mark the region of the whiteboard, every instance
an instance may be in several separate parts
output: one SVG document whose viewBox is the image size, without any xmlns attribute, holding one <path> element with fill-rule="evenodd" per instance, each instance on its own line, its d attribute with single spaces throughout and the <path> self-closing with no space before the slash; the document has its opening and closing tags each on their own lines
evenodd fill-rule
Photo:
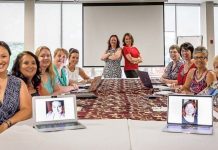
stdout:
<svg viewBox="0 0 218 150">
<path fill-rule="evenodd" d="M 107 42 L 110 36 L 110 35 L 114 34 L 118 35 L 122 46 L 123 45 L 122 40 L 124 34 L 128 32 L 132 34 L 134 39 L 134 44 L 139 50 L 143 59 L 143 63 L 140 64 L 140 66 L 164 66 L 164 7 L 163 3 L 157 3 L 136 5 L 132 4 L 83 4 L 83 67 L 103 67 L 105 62 L 100 60 L 101 55 L 104 53 L 107 48 Z M 123 62 L 120 64 L 123 65 Z"/>
<path fill-rule="evenodd" d="M 202 46 L 203 38 L 202 36 L 178 36 L 177 38 L 177 42 L 178 46 L 179 46 L 184 43 L 187 42 L 191 43 L 194 47 L 194 48 L 200 46 Z"/>
</svg>

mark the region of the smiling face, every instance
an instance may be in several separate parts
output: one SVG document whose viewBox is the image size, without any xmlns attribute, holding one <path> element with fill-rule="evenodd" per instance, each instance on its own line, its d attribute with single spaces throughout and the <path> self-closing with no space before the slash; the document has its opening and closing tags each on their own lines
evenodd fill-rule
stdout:
<svg viewBox="0 0 218 150">
<path fill-rule="evenodd" d="M 8 71 L 7 70 L 10 60 L 10 57 L 8 52 L 4 47 L 0 46 L 0 73 L 4 73 Z"/>
<path fill-rule="evenodd" d="M 36 60 L 31 56 L 29 55 L 25 55 L 21 58 L 20 63 L 20 72 L 27 78 L 31 80 L 34 76 L 36 74 L 37 68 Z"/>
<path fill-rule="evenodd" d="M 190 116 L 194 115 L 195 111 L 195 108 L 192 103 L 190 103 L 186 105 L 185 110 L 186 115 Z"/>
<path fill-rule="evenodd" d="M 67 58 L 66 54 L 62 51 L 58 51 L 54 58 L 54 64 L 59 67 L 61 67 L 65 65 Z"/>
<path fill-rule="evenodd" d="M 131 40 L 130 36 L 126 35 L 124 39 L 125 40 L 125 44 L 128 46 L 132 46 L 132 38 Z"/>
<path fill-rule="evenodd" d="M 193 59 L 194 57 L 196 67 L 199 68 L 205 68 L 207 64 L 208 59 L 207 58 L 207 54 L 203 53 L 198 52 L 200 53 L 195 53 Z"/>
<path fill-rule="evenodd" d="M 175 48 L 173 49 L 172 49 L 168 52 L 170 52 L 170 58 L 175 61 L 179 60 L 180 55 L 176 48 Z"/>
<path fill-rule="evenodd" d="M 42 68 L 46 68 L 47 69 L 51 63 L 51 54 L 49 50 L 47 49 L 42 49 L 39 54 L 38 59 L 40 63 L 40 67 Z"/>
<path fill-rule="evenodd" d="M 112 47 L 116 48 L 117 44 L 117 39 L 114 35 L 112 38 L 111 36 L 110 43 L 111 47 Z"/>
<path fill-rule="evenodd" d="M 71 65 L 75 66 L 78 62 L 79 60 L 79 54 L 77 53 L 72 53 L 70 56 L 69 61 L 70 65 Z"/>
<path fill-rule="evenodd" d="M 53 101 L 52 104 L 52 111 L 55 113 L 62 113 L 62 107 L 61 102 L 57 101 Z"/>
<path fill-rule="evenodd" d="M 190 50 L 188 50 L 182 49 L 181 51 L 181 55 L 184 60 L 187 61 L 191 60 L 191 55 L 192 55 Z"/>
</svg>

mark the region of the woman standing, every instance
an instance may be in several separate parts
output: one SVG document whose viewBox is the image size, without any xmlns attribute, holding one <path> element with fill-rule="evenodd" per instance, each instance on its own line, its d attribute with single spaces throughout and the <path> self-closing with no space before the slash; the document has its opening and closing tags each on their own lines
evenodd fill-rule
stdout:
<svg viewBox="0 0 218 150">
<path fill-rule="evenodd" d="M 105 61 L 105 65 L 103 73 L 104 78 L 121 78 L 122 74 L 122 70 L 121 69 L 120 64 L 122 57 L 122 49 L 120 47 L 120 42 L 117 36 L 118 35 L 111 35 L 108 41 L 108 47 L 104 54 L 102 55 L 101 60 Z"/>
<path fill-rule="evenodd" d="M 125 61 L 124 71 L 127 78 L 138 78 L 137 69 L 138 71 L 138 64 L 142 62 L 142 58 L 141 58 L 139 50 L 137 48 L 133 46 L 134 42 L 133 36 L 129 33 L 126 33 L 123 38 L 123 53 Z"/>
<path fill-rule="evenodd" d="M 25 120 L 30 118 L 32 114 L 31 103 L 31 97 L 25 84 L 22 80 L 12 75 L 8 75 L 7 70 L 9 64 L 11 52 L 9 47 L 5 42 L 1 41 L 0 42 L 0 93 L 0 133 L 4 131 L 13 125 L 20 121 Z"/>
</svg>

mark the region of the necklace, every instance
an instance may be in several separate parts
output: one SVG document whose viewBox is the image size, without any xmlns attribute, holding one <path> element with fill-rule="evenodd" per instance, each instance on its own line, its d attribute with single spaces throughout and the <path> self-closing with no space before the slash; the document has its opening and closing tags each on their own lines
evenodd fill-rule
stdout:
<svg viewBox="0 0 218 150">
<path fill-rule="evenodd" d="M 201 73 L 200 74 L 198 70 L 197 69 L 196 74 L 195 76 L 196 80 L 200 81 L 198 80 L 202 79 L 203 76 L 206 70 L 205 70 Z"/>
</svg>

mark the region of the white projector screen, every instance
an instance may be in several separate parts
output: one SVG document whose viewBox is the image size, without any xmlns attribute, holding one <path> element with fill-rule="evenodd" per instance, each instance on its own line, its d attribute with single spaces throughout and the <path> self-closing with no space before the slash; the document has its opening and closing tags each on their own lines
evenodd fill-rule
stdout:
<svg viewBox="0 0 218 150">
<path fill-rule="evenodd" d="M 163 3 L 149 3 L 115 4 L 110 4 L 83 4 L 83 67 L 100 67 L 105 65 L 104 61 L 101 61 L 100 58 L 107 48 L 107 42 L 111 34 L 115 34 L 119 36 L 120 44 L 121 48 L 123 44 L 122 41 L 123 35 L 128 32 L 132 34 L 134 39 L 134 44 L 139 50 L 143 59 L 143 63 L 139 65 L 143 67 L 154 66 L 164 66 L 164 7 Z M 121 63 L 122 67 L 124 64 L 123 62 L 124 58 L 123 58 Z"/>
</svg>

